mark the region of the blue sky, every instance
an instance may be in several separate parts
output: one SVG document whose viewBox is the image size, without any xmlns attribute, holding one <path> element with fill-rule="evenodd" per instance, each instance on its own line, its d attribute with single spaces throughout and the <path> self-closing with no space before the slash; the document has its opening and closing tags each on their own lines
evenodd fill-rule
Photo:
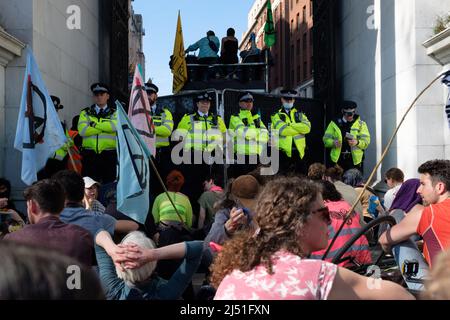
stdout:
<svg viewBox="0 0 450 320">
<path fill-rule="evenodd" d="M 176 29 L 178 10 L 180 10 L 181 15 L 185 48 L 205 36 L 208 30 L 214 31 L 219 40 L 226 35 L 226 30 L 232 26 L 236 31 L 236 36 L 240 42 L 242 34 L 247 30 L 247 15 L 252 5 L 254 0 L 159 0 L 134 0 L 133 5 L 135 13 L 142 14 L 146 33 L 144 40 L 144 51 L 146 58 L 146 80 L 152 78 L 154 83 L 160 88 L 160 96 L 172 94 L 172 76 L 168 64 L 171 53 L 172 54 Z"/>
</svg>

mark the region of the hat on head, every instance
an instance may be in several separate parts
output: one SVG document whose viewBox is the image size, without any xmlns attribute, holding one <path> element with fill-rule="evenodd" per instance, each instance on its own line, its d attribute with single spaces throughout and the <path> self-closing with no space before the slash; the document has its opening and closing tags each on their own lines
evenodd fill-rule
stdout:
<svg viewBox="0 0 450 320">
<path fill-rule="evenodd" d="M 259 193 L 260 186 L 256 178 L 250 175 L 242 175 L 232 182 L 231 189 L 231 194 L 235 197 L 240 201 L 242 205 L 248 208 L 254 212 L 256 207 L 257 197 Z"/>
<path fill-rule="evenodd" d="M 203 92 L 194 97 L 194 101 L 196 102 L 208 100 L 206 101 L 212 101 L 212 99 L 209 95 L 208 92 Z"/>
<path fill-rule="evenodd" d="M 83 180 L 84 180 L 85 188 L 91 188 L 93 185 L 98 184 L 96 185 L 100 186 L 100 183 L 89 177 L 84 177 Z"/>
<path fill-rule="evenodd" d="M 343 101 L 341 104 L 341 110 L 353 110 L 357 108 L 357 104 L 355 102 L 351 101 Z"/>
<path fill-rule="evenodd" d="M 51 95 L 51 98 L 53 103 L 56 110 L 60 110 L 64 108 L 64 106 L 60 104 L 61 102 L 60 98 L 56 96 Z"/>
<path fill-rule="evenodd" d="M 239 102 L 250 100 L 254 100 L 254 99 L 253 95 L 249 92 L 244 92 L 239 95 Z"/>
<path fill-rule="evenodd" d="M 91 90 L 94 94 L 103 92 L 105 93 L 109 93 L 109 88 L 106 84 L 102 83 L 95 83 L 91 85 Z"/>
<path fill-rule="evenodd" d="M 154 84 L 150 82 L 149 82 L 145 84 L 145 89 L 147 93 L 157 93 L 159 92 L 159 88 Z"/>
<path fill-rule="evenodd" d="M 296 90 L 290 89 L 280 90 L 281 97 L 287 99 L 296 99 L 298 94 Z"/>
</svg>

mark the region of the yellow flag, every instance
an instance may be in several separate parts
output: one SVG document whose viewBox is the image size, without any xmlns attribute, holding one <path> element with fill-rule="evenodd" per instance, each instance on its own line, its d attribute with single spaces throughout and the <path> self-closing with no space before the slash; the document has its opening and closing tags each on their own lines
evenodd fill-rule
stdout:
<svg viewBox="0 0 450 320">
<path fill-rule="evenodd" d="M 178 18 L 177 27 L 175 41 L 173 54 L 171 62 L 171 68 L 173 75 L 173 93 L 175 94 L 179 92 L 183 87 L 187 81 L 188 78 L 187 73 L 187 68 L 184 49 L 183 37 L 180 12 L 179 11 Z"/>
</svg>

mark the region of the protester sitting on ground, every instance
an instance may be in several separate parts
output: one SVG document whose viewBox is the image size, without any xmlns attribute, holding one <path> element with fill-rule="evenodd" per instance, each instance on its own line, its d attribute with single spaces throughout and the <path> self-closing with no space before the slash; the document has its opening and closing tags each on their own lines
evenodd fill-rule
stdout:
<svg viewBox="0 0 450 320">
<path fill-rule="evenodd" d="M 367 222 L 372 220 L 376 218 L 380 213 L 384 213 L 385 211 L 374 191 L 371 187 L 367 187 L 364 191 L 360 201 L 362 205 L 364 220 Z M 365 182 L 362 173 L 357 169 L 350 169 L 345 172 L 343 176 L 343 181 L 344 183 L 353 187 L 358 195 L 362 192 Z M 371 201 L 376 203 L 375 209 L 371 207 Z"/>
<path fill-rule="evenodd" d="M 346 184 L 342 182 L 343 170 L 339 165 L 335 165 L 335 166 L 327 169 L 325 173 L 325 179 L 333 183 L 346 202 L 352 205 L 355 203 L 358 198 L 358 194 L 353 187 Z M 355 209 L 362 217 L 361 222 L 362 226 L 364 224 L 363 215 L 362 215 L 363 209 L 360 201 L 359 200 L 355 208 Z"/>
<path fill-rule="evenodd" d="M 205 235 L 209 233 L 212 224 L 214 220 L 215 211 L 214 206 L 220 199 L 223 195 L 223 190 L 220 186 L 216 185 L 217 178 L 210 176 L 203 182 L 204 193 L 200 197 L 198 201 L 200 207 L 198 223 L 198 229 L 204 229 Z"/>
<path fill-rule="evenodd" d="M 133 259 L 135 262 L 127 261 L 120 265 L 115 265 L 103 248 L 109 242 L 104 243 L 103 239 L 97 240 L 97 244 L 102 247 L 96 251 L 99 270 L 101 280 L 106 292 L 107 299 L 114 300 L 175 300 L 179 299 L 191 281 L 193 276 L 197 269 L 201 259 L 203 242 L 197 241 L 180 243 L 156 249 L 153 241 L 148 238 L 141 232 L 132 232 L 124 238 L 119 247 L 128 251 L 127 258 Z M 154 271 L 158 260 L 167 260 L 170 259 L 183 259 L 182 263 L 168 280 L 165 280 L 155 274 Z"/>
<path fill-rule="evenodd" d="M 308 169 L 308 178 L 314 181 L 318 181 L 323 180 L 325 179 L 326 167 L 326 166 L 321 163 L 314 163 L 310 165 Z"/>
<path fill-rule="evenodd" d="M 281 177 L 268 183 L 258 198 L 255 219 L 259 228 L 257 232 L 243 232 L 227 241 L 211 267 L 212 274 L 211 283 L 217 289 L 215 300 L 247 300 L 251 299 L 274 300 L 291 300 L 372 299 L 415 299 L 404 288 L 390 281 L 379 280 L 376 291 L 367 286 L 368 278 L 325 261 L 306 259 L 311 252 L 324 249 L 328 242 L 328 225 L 331 223 L 328 210 L 324 205 L 319 187 L 312 182 L 295 177 Z"/>
<path fill-rule="evenodd" d="M 441 252 L 450 249 L 450 217 L 449 213 L 450 209 L 450 160 L 432 160 L 421 165 L 418 170 L 420 177 L 420 185 L 417 191 L 426 207 L 422 210 L 411 210 L 402 221 L 385 232 L 380 238 L 380 243 L 386 252 L 390 251 L 391 246 L 406 240 L 416 234 L 423 237 L 424 245 L 423 254 L 428 264 L 432 267 L 434 258 Z"/>
<path fill-rule="evenodd" d="M 0 178 L 0 239 L 2 239 L 6 234 L 14 232 L 18 230 L 22 229 L 25 224 L 24 220 L 27 217 L 23 217 L 16 209 L 14 204 L 11 200 L 11 185 L 9 181 L 3 178 Z"/>
<path fill-rule="evenodd" d="M 341 226 L 345 218 L 351 207 L 342 197 L 334 185 L 330 181 L 319 180 L 318 182 L 321 187 L 321 191 L 324 202 L 330 213 L 331 223 L 328 227 L 329 237 L 327 248 L 330 244 L 337 231 Z M 372 265 L 372 258 L 369 250 L 367 238 L 363 236 L 354 243 L 349 251 L 342 257 L 343 259 L 347 258 L 349 259 L 339 264 L 339 266 L 346 267 L 357 265 Z M 346 242 L 352 238 L 361 228 L 359 213 L 353 211 L 340 233 L 338 237 L 327 255 L 326 261 L 331 262 L 338 250 L 344 246 Z M 320 251 L 313 252 L 311 256 L 312 259 L 321 259 L 325 253 L 325 249 Z"/>
<path fill-rule="evenodd" d="M 25 245 L 8 241 L 0 241 L 0 248 L 1 255 L 0 264 L 0 300 L 103 300 L 105 297 L 98 277 L 92 269 L 79 264 L 77 260 L 65 256 L 57 252 L 39 247 Z M 82 276 L 75 278 L 76 272 Z"/>
<path fill-rule="evenodd" d="M 395 210 L 400 210 L 407 214 L 417 211 L 422 212 L 424 208 L 421 196 L 416 192 L 420 186 L 420 179 L 409 179 L 403 183 L 398 191 L 396 196 L 391 206 L 390 212 L 393 212 Z"/>
<path fill-rule="evenodd" d="M 222 201 L 218 203 L 214 222 L 209 233 L 205 239 L 205 248 L 209 248 L 209 243 L 212 242 L 221 245 L 231 238 L 238 231 L 244 229 L 255 229 L 256 227 L 253 222 L 253 217 L 256 206 L 256 199 L 260 190 L 260 186 L 257 180 L 253 176 L 247 175 L 243 175 L 234 180 L 230 180 L 229 182 Z"/>
<path fill-rule="evenodd" d="M 385 177 L 385 182 L 387 185 L 389 189 L 386 193 L 384 197 L 384 206 L 386 210 L 390 210 L 392 203 L 394 200 L 399 189 L 404 181 L 404 174 L 400 169 L 396 168 L 391 168 L 386 172 Z"/>
<path fill-rule="evenodd" d="M 97 200 L 99 195 L 99 191 L 100 185 L 101 184 L 89 177 L 84 177 L 83 179 L 84 181 L 85 193 L 84 197 L 83 202 L 85 209 L 96 212 L 103 213 L 105 212 L 105 208 L 101 202 Z"/>
<path fill-rule="evenodd" d="M 422 297 L 429 300 L 450 300 L 450 251 L 446 251 L 441 253 L 436 257 L 434 265 L 431 271 L 429 276 L 429 280 L 425 282 L 425 286 L 426 290 Z"/>
<path fill-rule="evenodd" d="M 162 193 L 154 200 L 152 211 L 155 223 L 162 229 L 166 229 L 172 226 L 177 228 L 184 225 L 191 229 L 192 225 L 192 207 L 189 198 L 180 191 L 184 184 L 184 177 L 181 172 L 177 170 L 173 170 L 168 175 L 166 179 L 166 185 L 169 192 L 167 193 Z M 174 207 L 168 197 L 169 196 L 175 205 L 176 209 Z"/>
<path fill-rule="evenodd" d="M 125 234 L 138 229 L 137 223 L 131 221 L 117 220 L 110 216 L 93 211 L 86 210 L 83 205 L 84 191 L 84 180 L 80 175 L 73 171 L 66 170 L 56 173 L 53 178 L 61 184 L 65 192 L 65 207 L 60 216 L 61 220 L 66 223 L 79 225 L 89 231 L 94 238 L 102 230 L 109 232 L 112 236 L 116 232 Z"/>
<path fill-rule="evenodd" d="M 35 245 L 44 248 L 52 249 L 72 258 L 87 266 L 91 266 L 95 264 L 94 259 L 94 245 L 93 237 L 84 229 L 76 225 L 63 223 L 59 218 L 60 214 L 64 207 L 65 196 L 63 188 L 58 182 L 51 180 L 43 180 L 24 190 L 24 197 L 26 201 L 29 220 L 31 224 L 18 231 L 8 234 L 4 239 L 24 244 Z"/>
</svg>

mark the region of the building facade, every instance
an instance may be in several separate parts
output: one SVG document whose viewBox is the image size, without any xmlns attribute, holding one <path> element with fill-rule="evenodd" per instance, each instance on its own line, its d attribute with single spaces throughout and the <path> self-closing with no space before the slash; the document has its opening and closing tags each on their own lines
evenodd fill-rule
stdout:
<svg viewBox="0 0 450 320">
<path fill-rule="evenodd" d="M 272 0 L 272 11 L 276 33 L 276 44 L 270 49 L 274 64 L 271 68 L 269 79 L 269 87 L 272 92 L 277 92 L 282 88 L 290 87 L 297 89 L 302 97 L 313 97 L 313 65 L 312 42 L 313 38 L 312 33 L 313 21 L 312 0 Z M 257 46 L 264 49 L 264 27 L 267 19 L 266 0 L 256 0 L 249 12 L 248 17 L 248 28 L 242 37 L 240 48 L 241 51 L 246 49 L 249 43 L 249 38 L 251 33 L 255 33 Z"/>
<path fill-rule="evenodd" d="M 128 26 L 130 14 L 129 9 L 131 0 L 104 0 L 92 1 L 74 0 L 69 2 L 57 0 L 24 0 L 20 1 L 0 1 L 1 48 L 6 46 L 6 55 L 4 48 L 0 49 L 0 80 L 7 79 L 7 81 L 0 81 L 0 175 L 10 180 L 13 187 L 13 196 L 20 200 L 24 186 L 20 179 L 21 163 L 21 154 L 13 148 L 27 56 L 21 52 L 21 48 L 26 45 L 32 49 L 49 93 L 60 97 L 65 108 L 59 112 L 60 119 L 70 126 L 72 118 L 84 108 L 92 104 L 91 84 L 100 81 L 110 84 L 113 97 L 123 101 L 128 99 L 128 83 L 129 53 L 128 42 L 129 30 Z"/>
<path fill-rule="evenodd" d="M 129 84 L 131 86 L 136 65 L 141 65 L 141 69 L 143 73 L 143 79 L 146 79 L 145 74 L 145 56 L 143 50 L 143 38 L 145 35 L 145 31 L 143 23 L 143 18 L 141 14 L 136 14 L 133 9 L 131 1 L 130 4 L 129 32 L 129 79 L 131 78 L 131 84 L 129 80 Z"/>
</svg>

